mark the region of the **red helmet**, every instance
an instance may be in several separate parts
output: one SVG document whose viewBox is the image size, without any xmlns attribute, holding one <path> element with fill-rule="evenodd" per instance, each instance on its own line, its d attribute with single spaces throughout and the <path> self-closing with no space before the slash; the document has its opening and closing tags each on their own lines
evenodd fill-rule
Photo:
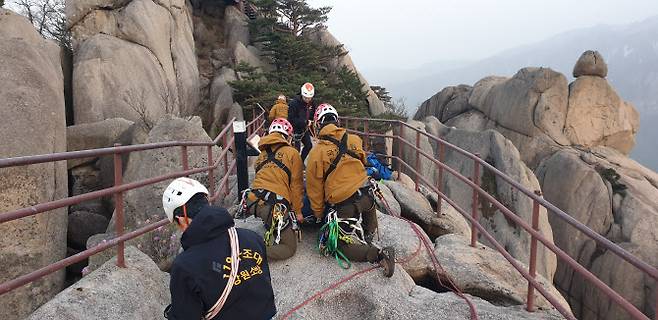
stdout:
<svg viewBox="0 0 658 320">
<path fill-rule="evenodd" d="M 293 128 L 289 121 L 284 118 L 277 118 L 272 121 L 272 122 L 269 128 L 268 133 L 278 132 L 283 134 L 287 136 L 291 136 L 293 133 Z"/>
<path fill-rule="evenodd" d="M 316 109 L 316 111 L 314 117 L 314 121 L 316 125 L 316 126 L 324 123 L 324 117 L 329 114 L 331 114 L 335 116 L 336 120 L 338 119 L 338 114 L 336 109 L 331 105 L 327 103 L 321 103 Z"/>
</svg>

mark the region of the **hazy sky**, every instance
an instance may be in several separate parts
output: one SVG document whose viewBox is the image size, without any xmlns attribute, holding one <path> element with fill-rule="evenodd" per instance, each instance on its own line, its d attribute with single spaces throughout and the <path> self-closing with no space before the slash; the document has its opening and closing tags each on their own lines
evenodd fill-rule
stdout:
<svg viewBox="0 0 658 320">
<path fill-rule="evenodd" d="M 475 60 L 487 57 L 502 50 L 539 41 L 561 32 L 603 24 L 626 24 L 644 19 L 658 14 L 658 0 L 442 0 L 307 0 L 313 6 L 329 5 L 333 7 L 328 24 L 331 32 L 348 47 L 355 64 L 367 74 L 370 69 L 395 68 L 405 69 L 417 67 L 425 63 L 443 60 Z"/>
</svg>

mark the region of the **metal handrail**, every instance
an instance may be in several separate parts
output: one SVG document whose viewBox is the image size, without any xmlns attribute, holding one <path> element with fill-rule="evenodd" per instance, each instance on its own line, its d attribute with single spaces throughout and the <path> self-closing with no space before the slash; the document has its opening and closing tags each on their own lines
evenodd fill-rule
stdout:
<svg viewBox="0 0 658 320">
<path fill-rule="evenodd" d="M 0 168 L 12 167 L 67 160 L 114 155 L 115 186 L 83 194 L 47 202 L 24 208 L 0 214 L 0 223 L 6 222 L 73 205 L 81 202 L 115 195 L 116 234 L 114 238 L 107 240 L 96 246 L 19 277 L 0 284 L 0 295 L 4 294 L 28 283 L 32 282 L 112 247 L 118 246 L 117 266 L 125 268 L 125 260 L 123 251 L 124 242 L 169 224 L 168 219 L 164 219 L 124 234 L 123 217 L 123 193 L 128 191 L 167 180 L 204 172 L 208 173 L 210 197 L 212 203 L 218 199 L 222 191 L 228 196 L 228 177 L 237 164 L 234 158 L 229 165 L 228 156 L 230 146 L 234 144 L 234 138 L 227 139 L 228 132 L 232 129 L 231 124 L 236 118 L 232 118 L 228 125 L 210 142 L 180 141 L 173 141 L 127 146 L 118 146 L 89 150 L 74 151 L 43 155 L 28 156 L 0 159 Z M 167 174 L 125 184 L 122 183 L 122 164 L 121 155 L 133 152 L 165 148 L 181 147 L 182 171 Z M 187 147 L 201 147 L 206 147 L 208 152 L 208 166 L 189 170 Z M 247 125 L 250 131 L 250 137 L 262 131 L 265 113 L 253 114 L 253 118 Z M 225 175 L 219 182 L 220 188 L 215 192 L 214 171 L 223 163 Z M 216 146 L 221 140 L 223 148 L 216 161 L 213 158 L 212 147 Z"/>
<path fill-rule="evenodd" d="M 538 217 L 540 205 L 572 225 L 648 275 L 658 280 L 658 270 L 644 262 L 576 220 L 535 193 L 528 190 L 523 186 L 482 159 L 477 155 L 472 154 L 444 140 L 420 130 L 404 122 L 397 120 L 384 120 L 349 117 L 343 117 L 346 127 L 350 120 L 363 123 L 364 132 L 347 128 L 349 132 L 364 136 L 367 146 L 369 137 L 381 137 L 398 141 L 398 149 L 400 153 L 403 144 L 415 151 L 416 155 L 416 167 L 412 167 L 398 156 L 388 157 L 396 160 L 399 165 L 403 165 L 416 176 L 416 189 L 422 182 L 431 190 L 437 193 L 438 197 L 437 211 L 440 210 L 442 199 L 446 201 L 471 222 L 472 236 L 471 246 L 475 246 L 477 237 L 476 232 L 480 231 L 493 245 L 529 282 L 528 291 L 527 310 L 533 310 L 534 299 L 533 290 L 536 289 L 564 315 L 568 317 L 530 278 L 534 278 L 537 252 L 535 244 L 539 241 L 579 274 L 592 283 L 636 319 L 648 319 L 643 313 L 550 241 L 543 237 L 538 230 Z M 502 213 L 526 230 L 531 236 L 530 269 L 528 273 L 516 266 L 502 246 L 477 223 L 477 198 L 481 196 L 498 208 Z M 518 190 L 529 196 L 533 201 L 533 223 L 532 227 L 480 187 L 478 182 L 480 166 L 489 169 Z M 443 194 L 441 188 L 443 169 L 466 184 L 474 190 L 471 216 L 453 201 Z M 442 162 L 446 146 L 474 160 L 474 176 L 469 179 Z M 393 135 L 367 132 L 369 121 L 398 124 L 401 132 L 403 127 L 414 130 L 416 134 L 416 143 L 408 142 L 401 134 Z M 421 155 L 439 168 L 439 178 L 436 186 L 431 183 L 416 170 L 419 166 L 419 159 Z M 438 143 L 440 148 L 439 160 L 419 148 L 419 140 L 421 134 Z"/>
</svg>

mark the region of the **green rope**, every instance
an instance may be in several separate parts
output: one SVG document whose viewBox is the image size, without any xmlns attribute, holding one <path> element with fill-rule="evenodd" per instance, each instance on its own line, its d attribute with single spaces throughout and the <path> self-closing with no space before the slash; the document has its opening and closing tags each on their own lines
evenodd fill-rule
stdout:
<svg viewBox="0 0 658 320">
<path fill-rule="evenodd" d="M 340 229 L 338 220 L 329 220 L 320 230 L 319 249 L 322 254 L 329 255 L 329 254 L 333 255 L 341 268 L 348 269 L 351 267 L 351 263 L 347 257 L 343 254 L 338 245 L 338 241 L 342 240 L 349 244 L 352 239 L 341 235 L 340 233 Z M 322 235 L 325 235 L 324 243 L 322 243 Z"/>
</svg>

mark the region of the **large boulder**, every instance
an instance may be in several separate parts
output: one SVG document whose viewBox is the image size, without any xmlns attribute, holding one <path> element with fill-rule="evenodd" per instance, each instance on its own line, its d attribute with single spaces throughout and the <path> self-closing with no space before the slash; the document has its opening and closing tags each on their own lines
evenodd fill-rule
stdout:
<svg viewBox="0 0 658 320">
<path fill-rule="evenodd" d="M 573 144 L 586 147 L 599 146 L 606 146 L 616 149 L 625 154 L 629 154 L 635 144 L 635 135 L 639 128 L 639 115 L 633 106 L 621 99 L 606 79 L 594 76 L 581 76 L 569 86 L 569 104 L 565 128 L 565 133 Z"/>
<path fill-rule="evenodd" d="M 577 78 L 581 76 L 595 76 L 603 78 L 607 77 L 608 71 L 608 67 L 601 54 L 597 51 L 588 50 L 583 53 L 578 60 L 574 67 L 573 72 L 573 77 Z"/>
<path fill-rule="evenodd" d="M 164 218 L 164 212 L 162 208 L 162 193 L 170 181 L 164 181 L 159 183 L 128 191 L 124 194 L 125 208 L 124 214 L 126 230 L 133 230 L 139 227 Z M 182 170 L 182 166 L 180 149 L 160 149 L 148 150 L 132 154 L 127 164 L 127 169 L 124 175 L 124 182 L 128 183 L 158 176 Z M 180 247 L 177 228 L 171 225 L 128 242 L 134 245 L 147 254 L 163 269 L 168 269 Z M 153 143 L 169 141 L 187 141 L 210 142 L 211 140 L 201 126 L 199 122 L 193 119 L 189 120 L 169 116 L 164 118 L 150 131 L 146 143 Z M 207 167 L 207 149 L 203 147 L 192 147 L 188 149 L 189 169 Z M 207 186 L 207 173 L 190 176 Z M 108 233 L 114 233 L 116 216 L 114 216 L 107 229 Z M 214 159 L 218 158 L 220 151 L 219 147 L 213 147 Z M 215 181 L 219 181 L 222 170 L 215 170 L 216 174 Z"/>
<path fill-rule="evenodd" d="M 234 58 L 236 67 L 240 64 L 243 63 L 250 65 L 252 67 L 258 68 L 259 71 L 265 71 L 271 69 L 266 63 L 262 61 L 256 50 L 251 49 L 246 46 L 242 42 L 238 42 L 235 46 L 233 53 Z"/>
<path fill-rule="evenodd" d="M 104 216 L 92 212 L 84 211 L 77 211 L 72 213 L 68 217 L 67 244 L 74 249 L 84 250 L 86 247 L 87 240 L 92 236 L 97 234 L 104 233 L 110 221 Z"/>
<path fill-rule="evenodd" d="M 127 131 L 134 123 L 134 122 L 121 118 L 114 118 L 96 122 L 77 125 L 67 127 L 67 151 L 74 151 L 94 149 L 107 147 L 111 147 L 123 133 Z M 97 158 L 87 158 L 85 159 L 78 159 L 68 160 L 67 165 L 69 169 L 94 160 Z"/>
<path fill-rule="evenodd" d="M 443 202 L 440 215 L 434 210 L 427 199 L 422 194 L 393 181 L 385 181 L 385 183 L 400 204 L 402 216 L 419 224 L 425 231 L 432 240 L 442 235 L 454 233 L 470 237 L 470 228 L 464 217 L 448 204 Z"/>
<path fill-rule="evenodd" d="M 481 158 L 528 189 L 540 191 L 540 186 L 535 175 L 523 162 L 518 151 L 511 142 L 497 132 L 490 130 L 479 132 L 474 132 L 456 129 L 450 129 L 443 133 L 443 139 L 472 153 L 480 154 Z M 529 258 L 531 235 L 509 219 L 486 199 L 480 196 L 478 206 L 480 224 L 517 259 L 527 264 Z M 523 220 L 527 222 L 531 221 L 533 206 L 533 201 L 528 197 L 488 170 L 481 168 L 480 173 L 480 186 Z M 470 212 L 472 205 L 472 189 L 456 177 L 446 171 L 442 183 L 442 189 L 446 196 L 454 201 L 465 211 Z M 472 177 L 474 168 L 473 160 L 465 160 L 464 155 L 447 147 L 444 163 L 467 177 Z M 544 247 L 540 246 L 538 252 L 538 272 L 552 281 L 556 266 L 556 256 Z M 553 238 L 553 233 L 549 224 L 546 210 L 542 208 L 539 215 L 539 232 L 551 242 Z M 480 235 L 480 241 L 487 243 Z"/>
<path fill-rule="evenodd" d="M 528 285 L 527 281 L 510 263 L 505 257 L 494 249 L 478 244 L 475 248 L 470 246 L 470 239 L 453 234 L 440 237 L 436 240 L 435 253 L 444 271 L 442 276 L 449 277 L 451 281 L 465 293 L 477 296 L 497 305 L 524 305 L 527 301 L 527 293 Z M 555 297 L 565 309 L 570 310 L 568 303 L 550 281 L 538 274 L 537 280 L 544 288 Z M 535 290 L 535 307 L 546 310 L 555 308 L 539 292 Z M 528 267 L 521 263 L 526 271 Z"/>
<path fill-rule="evenodd" d="M 485 114 L 487 118 L 495 122 L 500 126 L 527 136 L 537 136 L 545 133 L 559 144 L 568 144 L 562 132 L 567 112 L 568 89 L 566 76 L 547 68 L 525 68 L 516 73 L 512 78 L 502 81 L 498 78 L 487 78 L 483 81 L 476 83 L 472 96 L 469 101 L 473 107 Z"/>
<path fill-rule="evenodd" d="M 658 265 L 658 259 L 655 254 L 658 249 L 658 202 L 658 175 L 610 148 L 598 147 L 590 151 L 567 149 L 561 151 L 543 161 L 537 171 L 546 199 L 594 231 L 615 242 L 649 264 Z M 566 222 L 552 215 L 550 221 L 554 231 L 556 244 L 581 264 L 589 267 L 592 272 L 648 315 L 652 314 L 652 300 L 653 282 L 636 269 L 613 254 L 600 247 L 591 239 L 576 231 Z M 556 286 L 568 295 L 575 314 L 584 319 L 594 319 L 605 313 L 604 319 L 620 319 L 625 314 L 622 310 L 566 265 L 559 263 L 555 279 Z"/>
<path fill-rule="evenodd" d="M 59 46 L 52 41 L 44 40 L 36 31 L 28 20 L 6 9 L 0 9 L 0 101 L 0 117 L 4 122 L 0 129 L 0 158 L 15 157 L 62 152 L 66 152 L 66 130 L 64 88 Z M 62 208 L 25 218 L 0 224 L 0 283 L 16 278 L 64 258 L 66 253 L 67 208 Z M 66 197 L 68 193 L 66 163 L 61 161 L 18 167 L 0 169 L 2 188 L 0 195 L 0 212 L 7 212 Z M 62 289 L 65 274 L 60 271 L 0 296 L 0 318 L 10 320 L 23 318 Z"/>
<path fill-rule="evenodd" d="M 393 141 L 393 154 L 400 157 L 412 168 L 418 173 L 415 173 L 405 166 L 402 167 L 400 171 L 408 175 L 415 181 L 422 183 L 419 176 L 431 182 L 434 178 L 436 165 L 429 161 L 427 156 L 419 153 L 417 158 L 417 153 L 414 148 L 417 144 L 421 151 L 431 156 L 436 155 L 433 145 L 433 141 L 423 134 L 417 135 L 416 131 L 403 125 L 394 129 L 394 134 L 406 140 L 409 144 L 397 141 L 397 139 Z M 406 122 L 412 127 L 423 132 L 425 131 L 425 123 L 413 120 Z M 415 141 L 419 139 L 418 143 Z"/>
<path fill-rule="evenodd" d="M 126 268 L 117 268 L 115 257 L 99 268 L 57 295 L 57 296 L 30 315 L 27 320 L 37 319 L 68 320 L 96 319 L 100 320 L 121 319 L 149 320 L 154 319 L 162 319 L 163 310 L 170 303 L 169 284 L 169 274 L 160 271 L 157 266 L 149 257 L 133 247 L 127 247 L 125 251 Z"/>
<path fill-rule="evenodd" d="M 370 115 L 378 115 L 386 112 L 386 108 L 384 104 L 377 95 L 371 88 L 367 80 L 358 70 L 353 62 L 349 54 L 346 50 L 344 54 L 334 59 L 331 66 L 333 70 L 338 70 L 343 67 L 355 73 L 363 86 L 362 89 L 366 92 Z M 325 28 L 327 27 L 319 26 L 307 31 L 304 35 L 316 43 L 323 45 L 335 47 L 342 46 L 342 43 Z"/>
<path fill-rule="evenodd" d="M 398 253 L 398 265 L 392 278 L 384 278 L 379 269 L 363 271 L 373 265 L 366 263 L 353 263 L 350 269 L 344 270 L 331 258 L 325 257 L 317 253 L 317 245 L 314 230 L 307 231 L 294 256 L 287 260 L 271 262 L 270 269 L 278 313 L 276 319 L 281 319 L 289 313 L 291 318 L 320 319 L 409 319 L 435 318 L 438 314 L 448 319 L 464 319 L 469 317 L 469 308 L 463 300 L 452 293 L 438 293 L 417 285 L 407 271 L 410 266 L 420 266 L 425 262 L 430 269 L 429 261 L 424 248 L 415 256 L 421 244 L 407 223 L 392 217 L 379 215 L 379 222 L 382 229 L 382 244 L 392 244 Z M 468 296 L 474 302 L 479 319 L 561 319 L 553 312 L 526 313 L 520 306 L 507 307 L 496 306 L 476 297 Z M 244 220 L 236 220 L 236 225 L 262 233 L 264 229 L 260 220 L 251 218 Z M 320 294 L 302 305 L 308 298 L 341 281 L 341 284 Z M 300 270 L 304 270 L 303 281 L 295 281 L 295 285 L 291 285 L 291 279 L 299 279 Z M 291 310 L 299 305 L 296 311 Z M 363 273 L 355 276 L 358 271 Z"/>
<path fill-rule="evenodd" d="M 247 44 L 250 42 L 249 21 L 248 17 L 235 6 L 227 6 L 224 13 L 224 32 L 226 35 L 226 45 L 230 50 L 234 50 L 238 43 Z"/>
<path fill-rule="evenodd" d="M 414 116 L 414 120 L 422 121 L 424 119 L 429 116 L 434 116 L 440 121 L 444 122 L 469 110 L 471 107 L 468 100 L 474 87 L 466 85 L 461 85 L 459 86 L 455 86 L 447 87 L 421 104 Z"/>
<path fill-rule="evenodd" d="M 98 34 L 85 41 L 78 50 L 74 58 L 74 79 L 73 83 L 75 124 L 96 122 L 111 118 L 123 118 L 136 122 L 141 122 L 150 126 L 166 113 L 179 113 L 180 109 L 165 102 L 172 94 L 172 90 L 166 80 L 166 75 L 153 54 L 142 46 L 103 34 Z"/>
<path fill-rule="evenodd" d="M 233 96 L 233 90 L 228 83 L 238 80 L 234 70 L 226 67 L 223 67 L 218 74 L 212 81 L 210 92 L 210 98 L 213 105 L 213 112 L 212 119 L 213 128 L 218 130 L 229 123 L 226 122 L 230 119 L 228 115 L 234 103 Z"/>
<path fill-rule="evenodd" d="M 72 15 L 68 16 L 75 52 L 73 89 L 76 124 L 99 121 L 107 118 L 120 117 L 135 121 L 145 118 L 153 124 L 165 113 L 192 114 L 199 101 L 199 75 L 196 59 L 191 16 L 184 1 L 156 2 L 141 0 L 122 2 L 121 0 L 100 5 L 85 3 L 70 4 Z"/>
</svg>

